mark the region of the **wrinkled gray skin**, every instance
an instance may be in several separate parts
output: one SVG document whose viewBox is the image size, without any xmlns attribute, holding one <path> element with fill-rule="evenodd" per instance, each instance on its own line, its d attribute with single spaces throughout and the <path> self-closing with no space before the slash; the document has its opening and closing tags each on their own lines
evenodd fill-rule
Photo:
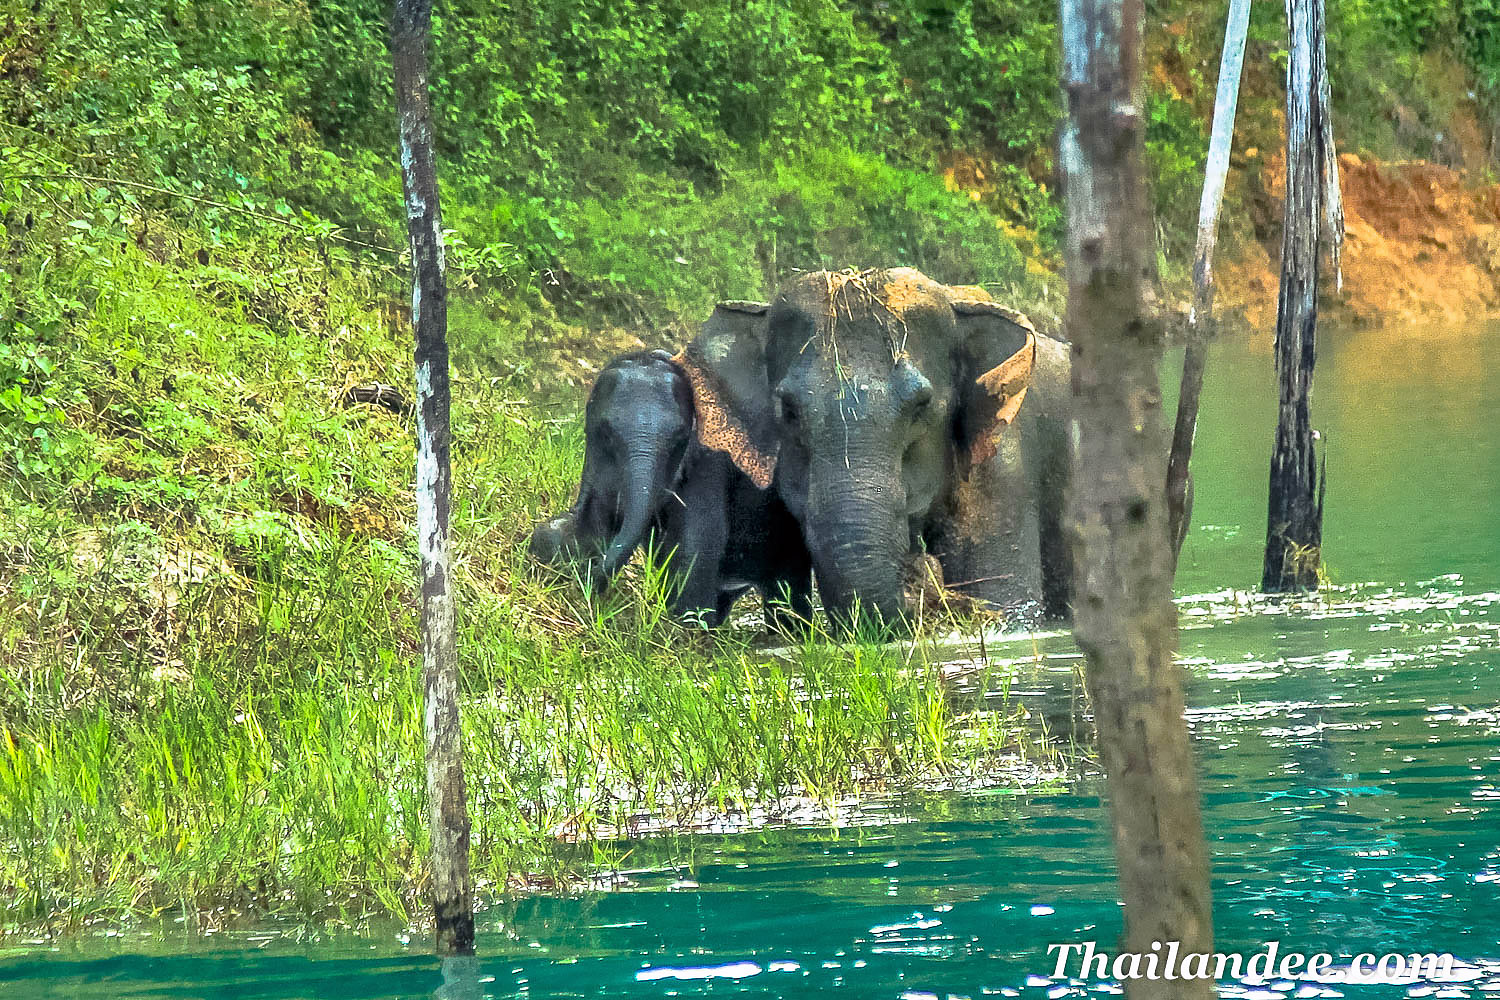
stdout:
<svg viewBox="0 0 1500 1000">
<path fill-rule="evenodd" d="M 974 302 L 983 293 L 947 288 L 910 269 L 858 275 L 808 274 L 791 283 L 771 305 L 723 303 L 682 357 L 693 373 L 702 429 L 705 407 L 720 407 L 736 430 L 706 443 L 727 449 L 748 472 L 774 467 L 776 488 L 801 526 L 824 604 L 837 621 L 852 622 L 854 609 L 888 624 L 904 616 L 901 568 L 913 551 L 934 553 L 951 588 L 1010 610 L 1066 616 L 1072 563 L 1060 526 L 1070 460 L 1068 439 L 1069 361 L 1067 345 L 1039 335 L 1029 389 L 1013 426 L 996 425 L 995 416 L 1004 399 L 975 380 L 1024 348 L 1029 323 L 991 304 Z"/>
<path fill-rule="evenodd" d="M 736 599 L 753 586 L 767 596 L 768 625 L 782 629 L 810 619 L 810 568 L 797 525 L 773 491 L 758 489 L 723 453 L 706 450 L 694 438 L 693 398 L 686 377 L 664 351 L 618 357 L 601 372 L 590 394 L 585 417 L 585 460 L 577 501 L 566 514 L 535 526 L 529 547 L 534 558 L 551 565 L 584 564 L 594 585 L 605 585 L 644 543 L 666 557 L 674 614 L 699 618 L 708 625 L 720 624 Z"/>
</svg>

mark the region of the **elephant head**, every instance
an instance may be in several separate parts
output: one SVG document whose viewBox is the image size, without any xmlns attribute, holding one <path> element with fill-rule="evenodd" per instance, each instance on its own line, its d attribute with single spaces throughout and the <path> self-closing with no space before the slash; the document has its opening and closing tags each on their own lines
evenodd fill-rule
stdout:
<svg viewBox="0 0 1500 1000">
<path fill-rule="evenodd" d="M 960 485 L 972 465 L 994 457 L 1003 428 L 1014 419 L 1029 382 L 1035 348 L 1035 334 L 1023 316 L 989 301 L 972 289 L 950 289 L 910 269 L 810 273 L 795 279 L 772 304 L 722 303 L 677 360 L 693 385 L 702 444 L 724 451 L 760 485 L 774 481 L 789 509 L 801 524 L 825 606 L 839 621 L 850 622 L 855 608 L 889 623 L 903 614 L 903 569 L 908 556 L 955 518 L 956 508 L 966 502 Z"/>
<path fill-rule="evenodd" d="M 562 517 L 538 525 L 532 534 L 531 553 L 542 562 L 555 563 L 581 558 L 589 561 L 595 582 L 607 581 L 629 561 L 679 480 L 695 423 L 692 393 L 684 374 L 665 351 L 628 354 L 613 360 L 598 376 L 586 404 L 584 465 L 578 497 L 572 509 Z"/>
</svg>

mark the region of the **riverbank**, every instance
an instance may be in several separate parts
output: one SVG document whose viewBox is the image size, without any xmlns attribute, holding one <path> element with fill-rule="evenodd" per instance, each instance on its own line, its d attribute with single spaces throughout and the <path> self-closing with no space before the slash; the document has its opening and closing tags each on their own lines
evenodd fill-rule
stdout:
<svg viewBox="0 0 1500 1000">
<path fill-rule="evenodd" d="M 56 141 L 25 148 L 30 174 L 4 179 L 16 277 L 2 284 L 8 336 L 0 345 L 0 442 L 9 463 L 0 491 L 0 934 L 64 931 L 161 914 L 273 914 L 312 923 L 382 911 L 404 918 L 422 891 L 425 852 L 411 469 L 410 353 L 400 269 L 380 243 L 263 205 L 188 203 L 82 173 L 74 150 Z M 513 284 L 456 234 L 451 242 L 455 564 L 476 876 L 484 890 L 571 886 L 617 868 L 633 834 L 698 826 L 707 814 L 817 815 L 820 804 L 962 777 L 1023 787 L 1042 778 L 1023 764 L 1055 752 L 1013 703 L 987 698 L 1004 680 L 982 663 L 966 687 L 936 668 L 930 634 L 902 648 L 811 641 L 783 660 L 760 653 L 757 628 L 708 635 L 668 621 L 658 572 L 642 566 L 604 599 L 567 580 L 539 578 L 523 552 L 531 524 L 570 505 L 581 465 L 580 390 L 610 353 L 679 340 L 683 330 L 602 313 L 585 323 L 555 287 Z M 928 179 L 909 191 L 916 234 L 931 240 L 960 212 L 979 249 L 1010 247 L 981 213 Z M 882 167 L 866 178 L 869 192 L 911 177 Z M 379 406 L 351 389 L 396 386 Z"/>
<path fill-rule="evenodd" d="M 464 606 L 462 711 L 473 830 L 472 863 L 481 897 L 612 883 L 642 839 L 691 831 L 849 825 L 858 798 L 937 786 L 1029 788 L 1055 774 L 1058 752 L 1024 722 L 1020 704 L 984 695 L 1005 688 L 1004 667 L 985 664 L 966 672 L 962 689 L 941 668 L 930 642 L 898 649 L 813 642 L 785 661 L 768 660 L 751 649 L 746 635 L 694 636 L 623 598 L 601 608 L 580 632 L 548 643 L 511 614 L 496 616 L 471 592 Z M 291 607 L 291 627 L 312 636 L 300 650 L 247 669 L 244 647 L 223 646 L 214 621 L 185 636 L 182 685 L 141 683 L 135 705 L 70 711 L 68 678 L 32 671 L 16 681 L 41 695 L 28 701 L 29 722 L 12 715 L 0 748 L 0 937 L 50 935 L 177 915 L 200 930 L 274 918 L 300 925 L 355 925 L 377 916 L 418 919 L 426 846 L 419 683 L 409 659 L 346 634 L 326 640 Z M 325 608 L 324 631 L 345 631 L 334 623 L 383 611 L 374 603 Z"/>
<path fill-rule="evenodd" d="M 59 932 L 173 912 L 216 921 L 238 914 L 345 923 L 376 911 L 406 917 L 422 890 L 425 849 L 408 414 L 346 400 L 348 387 L 373 381 L 405 386 L 409 355 L 366 267 L 267 235 L 210 245 L 179 228 L 141 245 L 111 241 L 104 222 L 59 241 L 47 279 L 57 298 L 88 303 L 51 341 L 10 342 L 64 418 L 40 421 L 0 507 L 0 934 Z M 1004 686 L 1000 668 L 977 664 L 962 686 L 938 669 L 930 639 L 898 648 L 810 641 L 778 660 L 757 650 L 758 628 L 706 634 L 669 621 L 656 572 L 640 567 L 605 599 L 534 573 L 522 545 L 532 523 L 570 503 L 582 454 L 575 408 L 526 402 L 525 371 L 501 377 L 463 352 L 529 356 L 491 333 L 482 312 L 461 298 L 454 302 L 455 566 L 476 878 L 485 890 L 570 886 L 619 868 L 634 834 L 701 824 L 705 813 L 837 822 L 820 804 L 971 774 L 1019 787 L 1038 778 L 1011 765 L 1053 753 L 1011 702 L 984 698 Z M 89 255 L 109 248 L 109 267 Z"/>
<path fill-rule="evenodd" d="M 164 913 L 280 915 L 308 922 L 408 913 L 421 891 L 423 854 L 408 413 L 349 401 L 350 387 L 411 381 L 396 270 L 360 250 L 262 225 L 213 234 L 142 209 L 123 212 L 83 180 L 27 189 L 40 224 L 21 238 L 30 336 L 7 341 L 9 376 L 26 379 L 5 424 L 18 474 L 5 479 L 0 533 L 0 933 L 54 932 Z M 745 630 L 709 637 L 668 622 L 651 571 L 636 572 L 605 602 L 585 596 L 573 582 L 538 579 L 522 554 L 530 524 L 569 505 L 581 457 L 576 400 L 608 355 L 683 337 L 691 315 L 654 332 L 637 322 L 578 323 L 533 291 L 509 301 L 485 291 L 461 245 L 455 248 L 455 531 L 477 875 L 489 890 L 573 885 L 620 867 L 630 836 L 734 822 L 842 822 L 830 802 L 955 780 L 1026 786 L 1065 764 L 1021 704 L 986 701 L 1006 668 L 960 683 L 940 669 L 931 634 L 905 650 L 813 644 L 769 661 Z M 1479 283 L 1496 196 L 1454 171 L 1418 164 L 1387 168 L 1346 157 L 1350 233 L 1344 297 L 1370 306 L 1459 311 L 1492 301 Z M 1223 265 L 1221 303 L 1266 309 L 1275 297 L 1249 279 L 1270 269 Z M 1029 307 L 1046 321 L 1056 280 L 1039 255 L 1028 256 Z M 1425 294 L 1434 259 L 1450 269 L 1441 294 Z"/>
<path fill-rule="evenodd" d="M 423 852 L 408 414 L 347 401 L 349 387 L 376 382 L 404 387 L 409 363 L 399 305 L 384 296 L 394 277 L 360 258 L 253 230 L 210 241 L 186 227 L 158 223 L 136 241 L 129 218 L 82 206 L 77 221 L 31 237 L 55 262 L 43 273 L 55 319 L 31 317 L 43 339 L 11 342 L 11 363 L 37 386 L 19 477 L 8 478 L 0 527 L 0 722 L 0 934 L 58 933 L 178 912 L 206 926 L 276 914 L 298 922 L 355 922 L 377 912 L 407 918 L 421 892 Z M 769 661 L 745 630 L 709 637 L 668 622 L 651 571 L 636 573 L 605 602 L 587 597 L 571 582 L 536 578 L 522 552 L 529 525 L 570 503 L 581 452 L 575 398 L 606 356 L 645 343 L 640 325 L 569 325 L 539 304 L 519 315 L 465 289 L 462 251 L 454 309 L 457 567 L 477 878 L 490 892 L 578 885 L 622 867 L 631 837 L 731 823 L 840 823 L 839 800 L 955 781 L 1027 786 L 1065 764 L 1019 702 L 996 704 L 981 695 L 1004 685 L 1003 664 L 956 684 L 928 636 L 905 650 L 813 644 Z M 1349 165 L 1351 234 L 1371 204 L 1395 219 L 1416 186 L 1362 161 Z M 1428 177 L 1434 215 L 1454 232 L 1493 209 L 1453 209 L 1458 176 L 1409 164 L 1397 177 Z M 1350 282 L 1378 280 L 1352 235 L 1345 263 Z M 1387 244 L 1420 248 L 1432 233 L 1397 223 Z M 1392 255 L 1411 287 L 1427 260 L 1414 251 Z M 1249 287 L 1232 264 L 1219 272 L 1226 287 Z M 61 193 L 80 207 L 88 189 L 80 183 Z"/>
</svg>

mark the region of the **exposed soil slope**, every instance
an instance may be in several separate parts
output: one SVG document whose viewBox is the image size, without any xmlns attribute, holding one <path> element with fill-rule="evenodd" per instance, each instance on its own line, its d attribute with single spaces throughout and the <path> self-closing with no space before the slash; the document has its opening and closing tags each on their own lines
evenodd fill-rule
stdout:
<svg viewBox="0 0 1500 1000">
<path fill-rule="evenodd" d="M 1461 172 L 1422 160 L 1384 165 L 1346 153 L 1339 157 L 1346 221 L 1342 290 L 1335 292 L 1330 281 L 1324 303 L 1334 316 L 1359 324 L 1427 322 L 1464 323 L 1500 312 L 1500 184 L 1475 185 Z M 1237 260 L 1225 261 L 1218 270 L 1220 284 L 1218 300 L 1222 310 L 1240 309 L 1253 329 L 1270 331 L 1274 323 L 1280 248 L 1279 222 L 1285 177 L 1283 158 L 1279 153 L 1260 173 L 1265 189 L 1260 209 L 1278 222 L 1262 240 L 1243 246 Z"/>
</svg>

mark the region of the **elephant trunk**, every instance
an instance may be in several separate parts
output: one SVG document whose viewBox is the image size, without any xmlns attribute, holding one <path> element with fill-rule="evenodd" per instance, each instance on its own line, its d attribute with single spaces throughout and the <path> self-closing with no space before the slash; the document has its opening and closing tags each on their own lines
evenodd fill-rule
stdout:
<svg viewBox="0 0 1500 1000">
<path fill-rule="evenodd" d="M 606 549 L 600 570 L 603 580 L 611 579 L 629 560 L 643 539 L 658 509 L 662 482 L 659 456 L 654 449 L 632 450 L 625 466 L 625 474 L 620 495 L 621 513 L 620 527 Z"/>
<path fill-rule="evenodd" d="M 825 491 L 814 491 L 805 529 L 820 592 L 831 618 L 842 627 L 855 627 L 863 622 L 886 628 L 897 624 L 904 615 L 903 562 L 909 548 L 909 536 L 902 498 L 894 495 L 888 480 L 878 488 L 869 483 L 847 482 Z"/>
</svg>

